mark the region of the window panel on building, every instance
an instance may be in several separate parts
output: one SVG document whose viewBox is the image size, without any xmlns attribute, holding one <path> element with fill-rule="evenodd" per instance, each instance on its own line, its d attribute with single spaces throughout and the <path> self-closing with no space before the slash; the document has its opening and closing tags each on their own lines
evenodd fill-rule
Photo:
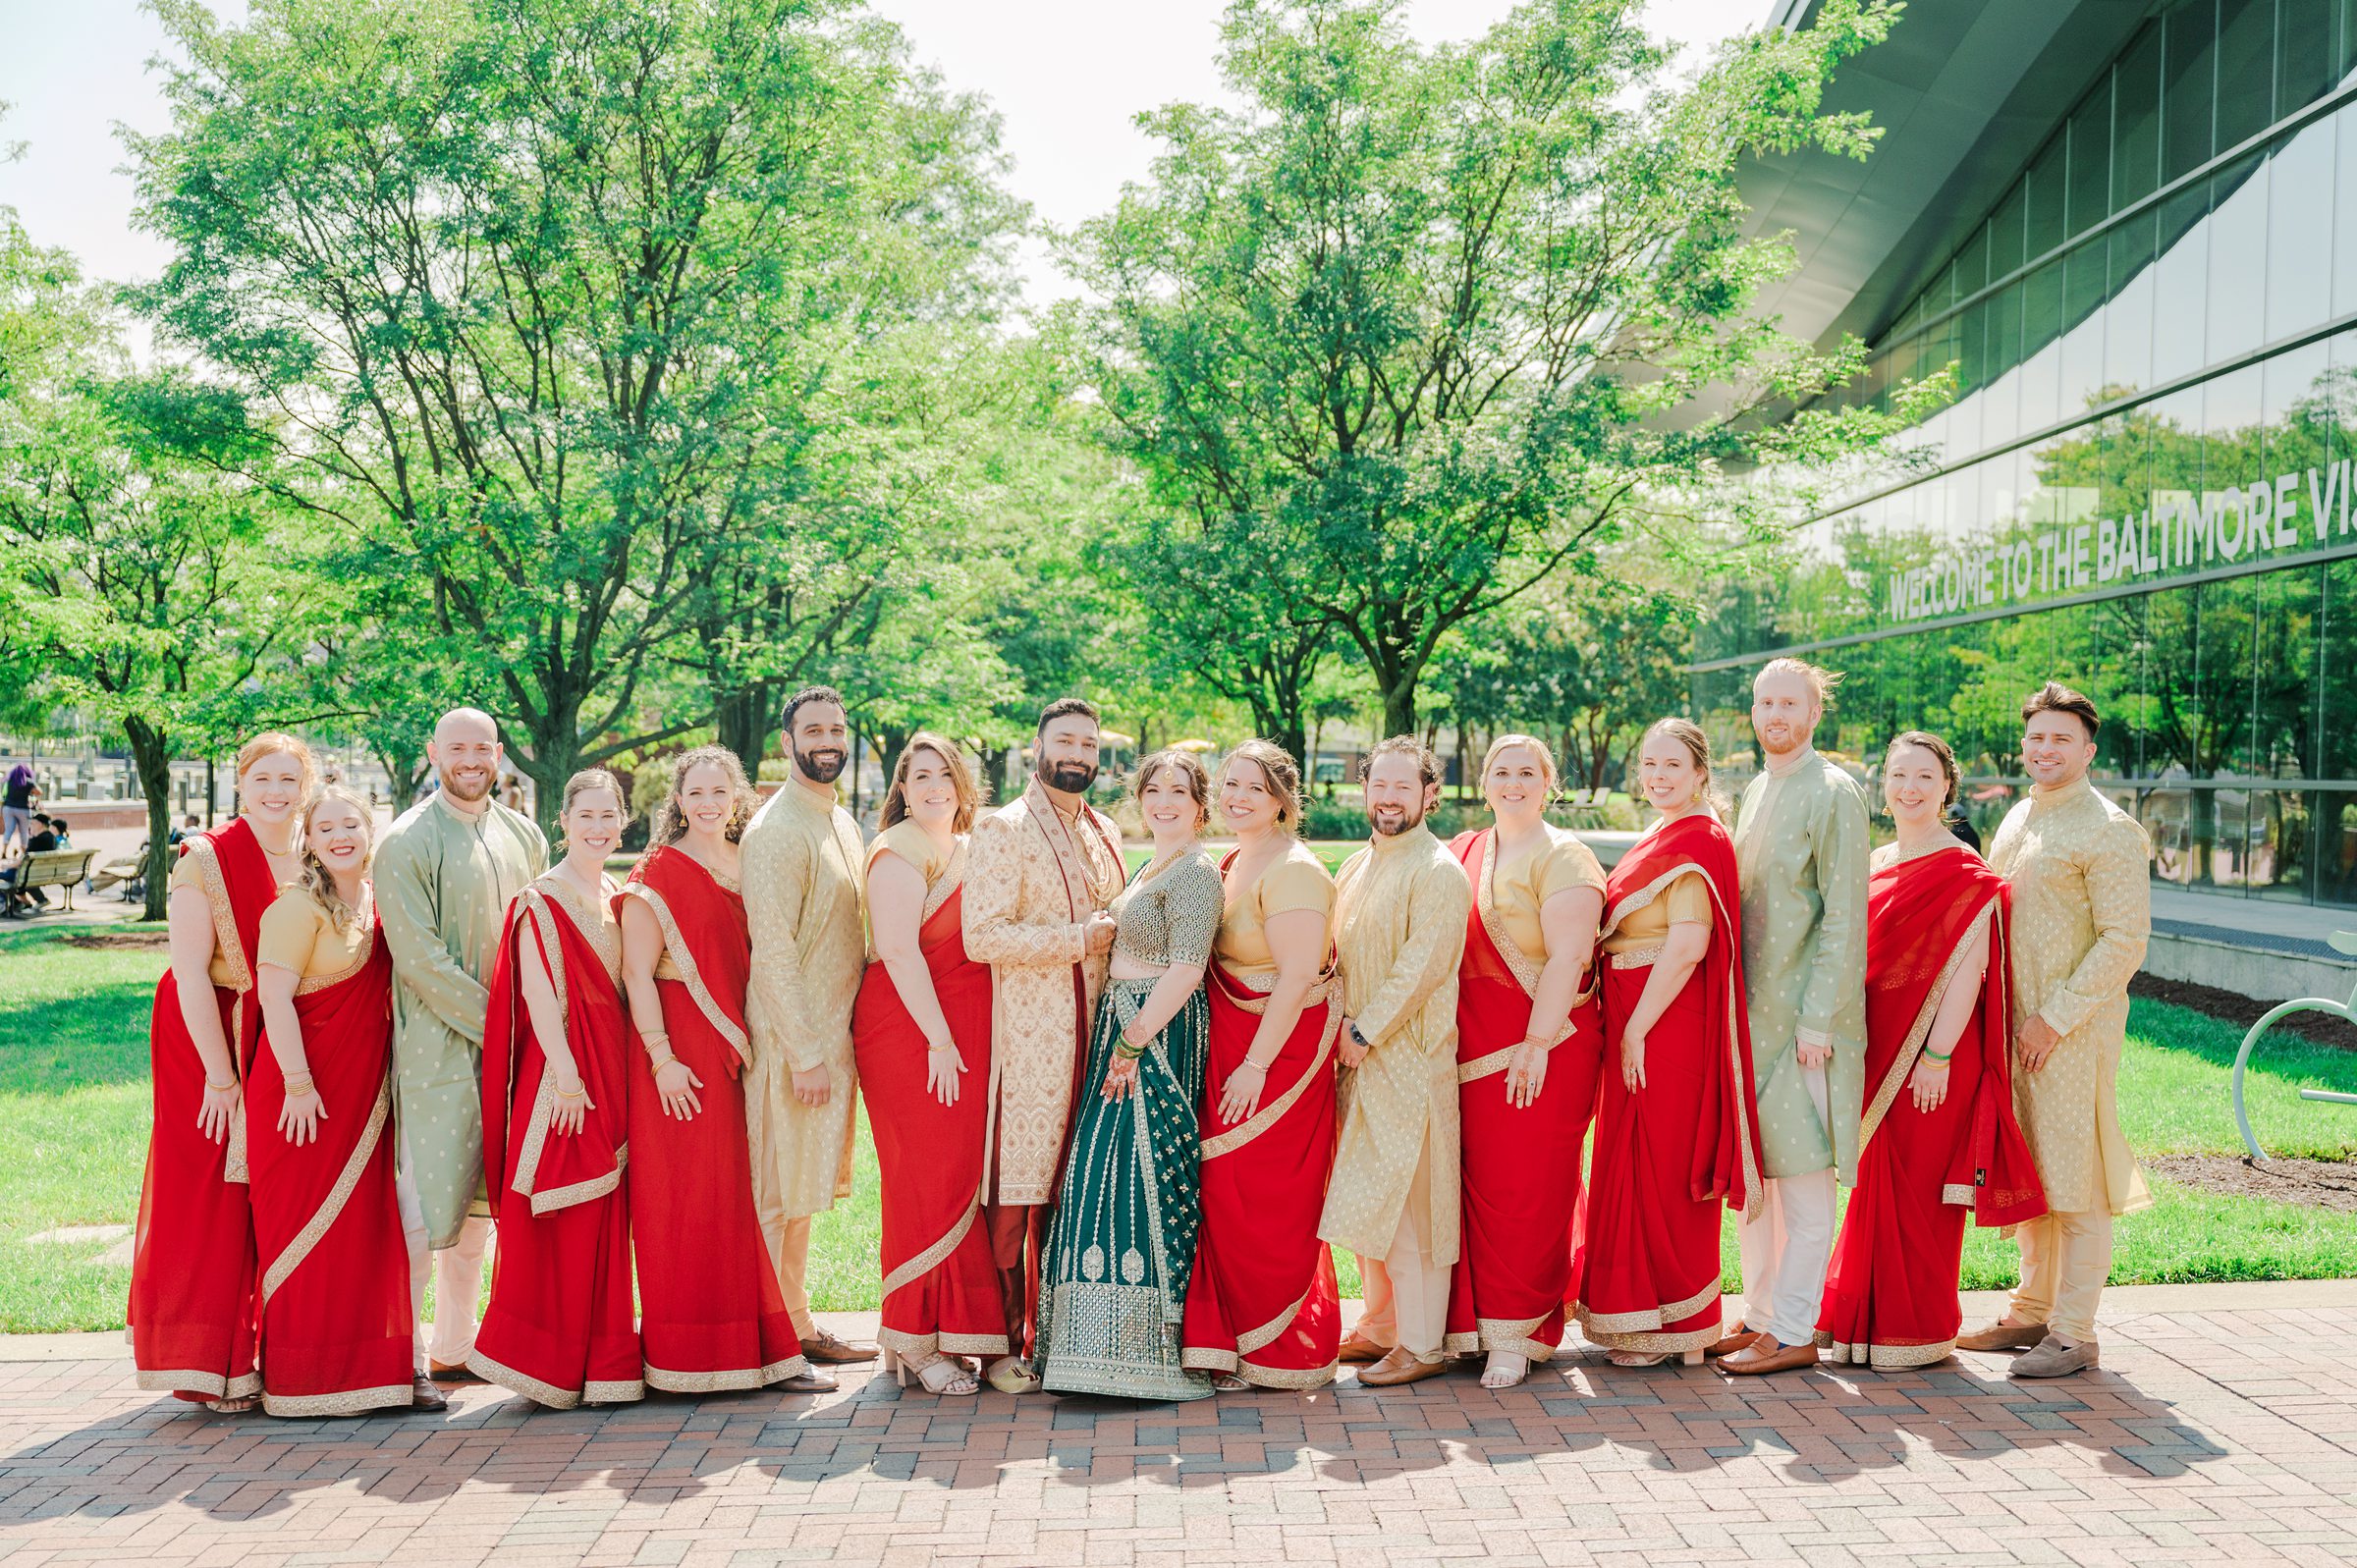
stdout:
<svg viewBox="0 0 2357 1568">
<path fill-rule="evenodd" d="M 2258 348 L 2264 339 L 2269 193 L 2263 166 L 2255 155 L 2239 160 L 2212 177 L 2212 208 L 2209 235 L 2206 362 L 2211 363 Z"/>
<path fill-rule="evenodd" d="M 2220 0 L 2216 103 L 2215 150 L 2222 153 L 2266 130 L 2274 118 L 2274 73 L 2275 50 L 2275 0 Z"/>
<path fill-rule="evenodd" d="M 2276 0 L 2275 73 L 2275 116 L 2279 119 L 2294 113 L 2330 91 L 2339 77 L 2337 14 L 2345 0 Z"/>
<path fill-rule="evenodd" d="M 2163 31 L 2159 23 L 2147 23 L 2123 54 L 2113 71 L 2113 125 L 2111 142 L 2110 209 L 2120 210 L 2151 193 L 2158 187 L 2160 166 Z"/>
<path fill-rule="evenodd" d="M 2027 260 L 2036 260 L 2059 244 L 2065 237 L 2066 136 L 2056 134 L 2034 158 L 2025 174 L 2025 247 Z"/>
<path fill-rule="evenodd" d="M 2070 252 L 2063 260 L 2063 330 L 2059 362 L 2060 390 L 2058 417 L 2069 418 L 2100 402 L 2105 381 L 2105 303 L 2109 283 L 2109 256 L 2107 241 L 2100 235 Z"/>
<path fill-rule="evenodd" d="M 2109 270 L 2107 292 L 2104 381 L 2114 397 L 2142 389 L 2152 382 L 2155 276 L 2154 261 L 2157 215 L 2149 212 L 2121 221 L 2107 236 Z"/>
<path fill-rule="evenodd" d="M 2336 317 L 2357 310 L 2357 103 L 2345 104 L 2331 116 L 2336 140 L 2335 177 L 2332 196 L 2334 234 L 2330 271 L 2332 278 L 2331 313 Z M 2345 0 L 2349 7 L 2347 30 L 2357 34 L 2357 0 Z"/>
<path fill-rule="evenodd" d="M 2161 256 L 2156 268 L 2155 324 L 2153 377 L 2155 384 L 2170 381 L 2199 369 L 2205 360 L 2208 273 L 2209 182 L 2201 182 L 2165 199 L 2159 210 Z"/>
<path fill-rule="evenodd" d="M 2165 14 L 2164 88 L 2162 108 L 2163 183 L 2177 180 L 2205 162 L 2212 155 L 2215 102 L 2217 23 L 2216 0 L 2176 0 Z"/>
<path fill-rule="evenodd" d="M 2069 119 L 2067 132 L 2065 220 L 2068 234 L 2082 234 L 2110 214 L 2110 181 L 2111 154 L 2112 90 L 2109 72 L 2089 91 Z"/>
<path fill-rule="evenodd" d="M 2267 165 L 2270 189 L 2264 338 L 2270 343 L 2330 320 L 2332 262 L 2334 164 L 2338 127 L 2329 120 L 2310 125 L 2279 147 Z"/>
</svg>

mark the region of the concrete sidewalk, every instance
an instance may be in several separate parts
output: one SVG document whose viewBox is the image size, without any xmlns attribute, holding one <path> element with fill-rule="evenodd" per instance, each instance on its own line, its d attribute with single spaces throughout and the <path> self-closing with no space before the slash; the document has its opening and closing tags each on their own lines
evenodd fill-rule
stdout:
<svg viewBox="0 0 2357 1568">
<path fill-rule="evenodd" d="M 1831 1370 L 1771 1379 L 1727 1379 L 1706 1369 L 1625 1372 L 1579 1348 L 1509 1392 L 1483 1391 L 1469 1373 L 1385 1393 L 1343 1382 L 1312 1394 L 1244 1393 L 1174 1407 L 1057 1397 L 943 1399 L 855 1375 L 828 1397 L 750 1394 L 555 1414 L 482 1387 L 461 1389 L 449 1414 L 305 1423 L 215 1415 L 133 1389 L 119 1335 L 0 1341 L 0 1557 L 9 1562 L 341 1563 L 766 1564 L 1373 1564 L 1787 1561 L 1823 1568 L 1864 1560 L 2164 1564 L 2357 1556 L 2357 1282 L 2121 1288 L 2107 1296 L 2102 1373 L 2051 1384 L 2009 1383 L 1996 1355 L 1894 1376 Z M 842 1314 L 830 1325 L 858 1332 L 874 1320 Z"/>
</svg>

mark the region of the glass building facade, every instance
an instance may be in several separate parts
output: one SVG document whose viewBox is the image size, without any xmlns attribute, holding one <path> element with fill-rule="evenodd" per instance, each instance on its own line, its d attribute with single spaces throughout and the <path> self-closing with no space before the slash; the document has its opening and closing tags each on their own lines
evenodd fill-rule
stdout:
<svg viewBox="0 0 2357 1568">
<path fill-rule="evenodd" d="M 2357 903 L 2357 0 L 2176 0 L 2157 6 L 1996 202 L 1942 260 L 1875 343 L 1871 372 L 1847 396 L 1887 402 L 1892 386 L 1946 369 L 1954 397 L 1909 436 L 1904 456 L 1849 483 L 1773 571 L 1724 582 L 1697 646 L 1696 696 L 1725 751 L 1743 748 L 1749 676 L 1766 658 L 1787 651 L 1846 672 L 1821 744 L 1871 765 L 1892 732 L 1922 727 L 1950 738 L 1967 771 L 1969 807 L 1986 833 L 2017 793 L 2020 700 L 2050 676 L 2089 691 L 2106 715 L 2096 775 L 2152 832 L 2157 882 L 2233 895 Z"/>
</svg>

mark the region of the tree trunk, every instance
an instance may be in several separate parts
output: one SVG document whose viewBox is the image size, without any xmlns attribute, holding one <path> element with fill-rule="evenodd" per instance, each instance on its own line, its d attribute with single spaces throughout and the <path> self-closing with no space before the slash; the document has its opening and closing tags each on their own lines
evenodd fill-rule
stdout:
<svg viewBox="0 0 2357 1568">
<path fill-rule="evenodd" d="M 770 740 L 769 707 L 769 682 L 761 681 L 718 699 L 715 710 L 716 739 L 740 757 L 749 779 L 758 780 L 760 764 Z"/>
<path fill-rule="evenodd" d="M 1416 697 L 1417 681 L 1414 676 L 1399 676 L 1388 686 L 1382 686 L 1379 674 L 1379 689 L 1384 707 L 1382 733 L 1374 738 L 1381 739 L 1398 735 L 1415 736 L 1419 731 Z"/>
<path fill-rule="evenodd" d="M 893 776 L 912 730 L 904 727 L 887 727 L 880 732 L 876 748 L 885 790 L 889 793 Z"/>
<path fill-rule="evenodd" d="M 125 719 L 125 731 L 147 809 L 148 843 L 142 877 L 144 893 L 142 919 L 154 922 L 164 920 L 169 878 L 175 854 L 169 840 L 172 821 L 170 790 L 170 739 L 164 731 L 136 717 Z"/>
<path fill-rule="evenodd" d="M 984 748 L 981 786 L 985 802 L 989 805 L 999 804 L 1005 786 L 1011 748 L 1002 746 Z"/>
</svg>

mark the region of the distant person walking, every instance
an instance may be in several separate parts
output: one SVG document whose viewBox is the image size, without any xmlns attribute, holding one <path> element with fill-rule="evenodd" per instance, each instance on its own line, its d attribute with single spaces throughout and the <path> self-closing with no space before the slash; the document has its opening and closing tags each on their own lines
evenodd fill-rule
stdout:
<svg viewBox="0 0 2357 1568">
<path fill-rule="evenodd" d="M 0 854 L 13 847 L 25 847 L 33 831 L 33 800 L 40 792 L 30 760 L 22 760 L 13 765 L 6 776 L 4 801 L 0 806 Z"/>
</svg>

